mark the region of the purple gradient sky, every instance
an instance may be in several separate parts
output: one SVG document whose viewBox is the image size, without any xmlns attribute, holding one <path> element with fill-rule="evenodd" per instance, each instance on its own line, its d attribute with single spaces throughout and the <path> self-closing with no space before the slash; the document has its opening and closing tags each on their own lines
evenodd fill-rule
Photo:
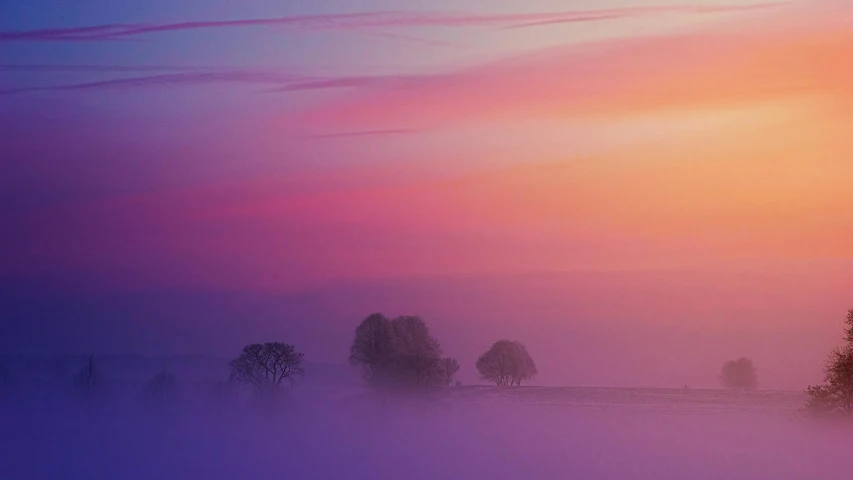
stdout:
<svg viewBox="0 0 853 480">
<path fill-rule="evenodd" d="M 384 0 L 313 2 L 86 1 L 62 2 L 11 0 L 0 15 L 0 183 L 2 320 L 0 351 L 48 353 L 116 352 L 229 354 L 246 342 L 275 337 L 295 343 L 315 361 L 343 362 L 353 326 L 372 311 L 424 315 L 450 354 L 463 362 L 462 380 L 474 382 L 473 359 L 496 338 L 520 338 L 536 354 L 543 384 L 716 386 L 718 366 L 731 357 L 753 356 L 766 388 L 799 388 L 819 380 L 822 354 L 836 343 L 853 281 L 850 201 L 851 89 L 849 4 L 831 0 L 785 2 L 644 0 L 489 2 L 487 6 L 461 0 L 406 4 Z"/>
</svg>

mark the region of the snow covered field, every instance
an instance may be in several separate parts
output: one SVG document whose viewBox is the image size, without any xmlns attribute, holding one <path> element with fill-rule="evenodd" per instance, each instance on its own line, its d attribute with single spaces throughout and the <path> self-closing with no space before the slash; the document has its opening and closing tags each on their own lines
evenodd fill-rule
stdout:
<svg viewBox="0 0 853 480">
<path fill-rule="evenodd" d="M 512 391 L 487 387 L 461 387 L 427 398 L 378 398 L 363 389 L 349 385 L 308 385 L 296 388 L 276 411 L 262 410 L 243 403 L 213 403 L 186 393 L 171 408 L 152 410 L 124 395 L 88 407 L 60 393 L 51 401 L 28 401 L 22 396 L 7 396 L 0 406 L 0 478 L 12 480 L 217 479 L 513 479 L 828 479 L 837 478 L 849 463 L 849 426 L 821 424 L 798 413 L 803 397 L 797 392 L 730 392 L 711 390 L 680 390 L 523 387 Z"/>
</svg>

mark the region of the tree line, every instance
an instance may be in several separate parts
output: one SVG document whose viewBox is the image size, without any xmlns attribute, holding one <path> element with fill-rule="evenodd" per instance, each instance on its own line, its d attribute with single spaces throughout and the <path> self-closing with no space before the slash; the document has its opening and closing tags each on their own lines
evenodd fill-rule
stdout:
<svg viewBox="0 0 853 480">
<path fill-rule="evenodd" d="M 432 336 L 424 320 L 416 316 L 402 316 L 390 319 L 380 313 L 375 313 L 365 318 L 358 326 L 351 346 L 349 359 L 351 364 L 360 368 L 364 379 L 371 386 L 383 388 L 412 388 L 419 389 L 450 386 L 460 367 L 455 359 L 443 356 L 442 348 L 438 340 Z M 516 341 L 500 340 L 478 359 L 475 365 L 482 379 L 504 387 L 521 385 L 522 380 L 530 379 L 537 374 L 535 363 L 522 343 Z"/>
<path fill-rule="evenodd" d="M 804 408 L 804 412 L 824 416 L 853 415 L 853 308 L 847 312 L 844 322 L 844 333 L 842 345 L 831 350 L 824 365 L 824 380 L 822 384 L 808 386 L 805 393 L 807 398 Z M 749 358 L 742 358 L 738 360 L 727 362 L 723 367 L 721 377 L 724 387 L 736 389 L 755 389 L 757 385 L 757 376 L 755 367 Z"/>
<path fill-rule="evenodd" d="M 409 315 L 390 318 L 375 312 L 362 320 L 356 328 L 349 353 L 349 362 L 360 369 L 366 384 L 374 388 L 420 390 L 452 386 L 460 367 L 457 360 L 444 356 L 440 342 L 433 336 L 423 318 Z M 229 378 L 219 386 L 223 392 L 232 386 L 246 385 L 257 397 L 272 398 L 285 391 L 304 375 L 304 355 L 292 345 L 280 341 L 246 345 L 237 356 L 228 362 Z M 807 387 L 806 411 L 823 414 L 853 414 L 853 310 L 849 310 L 844 321 L 844 343 L 830 352 L 824 370 L 824 383 Z M 536 364 L 524 345 L 519 341 L 498 340 L 476 360 L 475 366 L 481 379 L 502 387 L 517 387 L 537 374 Z M 75 392 L 87 400 L 104 396 L 110 385 L 91 354 L 70 381 Z M 756 369 L 751 360 L 746 357 L 724 363 L 720 376 L 723 386 L 730 389 L 751 390 L 758 386 Z M 158 405 L 167 403 L 177 394 L 178 382 L 174 375 L 164 369 L 154 374 L 145 384 L 143 395 L 148 403 Z M 0 362 L 0 395 L 9 390 L 14 382 L 12 374 Z"/>
<path fill-rule="evenodd" d="M 806 406 L 807 410 L 819 414 L 840 414 L 853 415 L 853 310 L 849 310 L 844 321 L 844 341 L 843 345 L 834 349 L 830 352 L 824 367 L 824 380 L 823 384 L 807 387 L 808 402 Z"/>
<path fill-rule="evenodd" d="M 454 379 L 461 367 L 456 359 L 444 356 L 440 342 L 432 335 L 425 321 L 418 316 L 406 315 L 391 319 L 379 313 L 368 315 L 356 328 L 349 354 L 349 362 L 360 369 L 363 378 L 369 386 L 382 389 L 421 390 L 447 387 L 460 384 Z M 228 362 L 228 376 L 226 381 L 218 385 L 220 395 L 238 386 L 243 386 L 252 391 L 256 398 L 273 399 L 284 393 L 301 377 L 305 375 L 303 354 L 293 345 L 281 342 L 268 342 L 245 345 L 239 354 Z M 499 340 L 476 361 L 476 367 L 482 379 L 503 387 L 519 386 L 536 375 L 536 365 L 524 345 L 517 341 Z M 106 396 L 111 383 L 103 373 L 94 355 L 84 357 L 83 364 L 70 380 L 70 385 L 77 396 L 93 401 Z M 164 369 L 155 373 L 144 385 L 142 396 L 147 404 L 157 406 L 168 404 L 177 396 L 179 385 L 176 376 Z M 12 382 L 12 375 L 0 363 L 0 394 L 9 389 Z"/>
</svg>

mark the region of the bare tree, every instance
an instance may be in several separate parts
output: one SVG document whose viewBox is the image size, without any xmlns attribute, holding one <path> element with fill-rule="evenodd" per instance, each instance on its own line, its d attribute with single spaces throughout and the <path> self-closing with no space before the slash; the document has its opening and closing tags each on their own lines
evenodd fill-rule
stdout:
<svg viewBox="0 0 853 480">
<path fill-rule="evenodd" d="M 476 367 L 483 380 L 493 382 L 498 386 L 506 387 L 511 386 L 520 386 L 522 381 L 532 378 L 538 373 L 535 363 L 523 344 L 517 341 L 501 340 L 494 343 L 490 349 L 478 358 Z"/>
<path fill-rule="evenodd" d="M 95 361 L 94 355 L 88 355 L 83 366 L 74 377 L 73 384 L 77 392 L 84 398 L 90 398 L 101 391 L 105 386 L 105 379 L 101 373 Z"/>
<path fill-rule="evenodd" d="M 752 361 L 749 358 L 743 357 L 739 359 L 726 362 L 723 366 L 720 378 L 724 387 L 729 389 L 744 390 L 755 390 L 758 386 L 757 371 Z"/>
<path fill-rule="evenodd" d="M 828 385 L 807 386 L 806 392 L 808 397 L 805 407 L 807 412 L 817 414 L 826 414 L 835 413 L 841 411 L 848 411 L 841 404 L 839 397 L 836 394 Z"/>
<path fill-rule="evenodd" d="M 848 345 L 842 348 L 836 348 L 831 352 L 825 368 L 825 384 L 823 387 L 826 398 L 836 410 L 840 410 L 848 414 L 853 414 L 853 345 Z"/>
<path fill-rule="evenodd" d="M 853 345 L 853 309 L 849 309 L 847 314 L 845 318 L 845 339 L 848 344 Z"/>
<path fill-rule="evenodd" d="M 807 410 L 818 413 L 838 413 L 853 414 L 853 310 L 849 310 L 845 319 L 845 338 L 846 344 L 842 347 L 832 350 L 824 368 L 824 385 L 809 386 L 806 391 L 809 397 L 806 406 Z"/>
<path fill-rule="evenodd" d="M 302 364 L 304 355 L 296 351 L 294 346 L 278 342 L 270 342 L 261 344 L 253 344 L 245 346 L 239 356 L 229 362 L 231 380 L 237 383 L 243 383 L 251 385 L 256 393 L 271 394 L 278 392 L 285 383 L 293 384 L 298 376 L 304 376 L 304 370 Z"/>
<path fill-rule="evenodd" d="M 11 381 L 11 375 L 2 363 L 0 363 L 0 394 L 4 393 L 10 387 Z"/>
<path fill-rule="evenodd" d="M 837 398 L 840 405 L 846 412 L 853 413 L 853 346 L 849 345 L 846 347 L 834 350 L 831 354 L 826 371 L 826 382 Z"/>
</svg>

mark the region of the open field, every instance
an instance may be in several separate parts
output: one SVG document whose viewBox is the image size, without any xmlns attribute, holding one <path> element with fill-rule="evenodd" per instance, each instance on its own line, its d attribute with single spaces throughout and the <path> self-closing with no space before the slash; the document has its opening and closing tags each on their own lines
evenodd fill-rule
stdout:
<svg viewBox="0 0 853 480">
<path fill-rule="evenodd" d="M 26 402 L 24 396 L 9 396 L 0 406 L 0 471 L 3 479 L 64 480 L 289 478 L 310 479 L 452 479 L 507 478 L 548 479 L 729 479 L 762 480 L 832 478 L 848 461 L 848 426 L 826 425 L 807 418 L 798 412 L 804 396 L 797 392 L 732 392 L 719 390 L 540 387 L 509 389 L 475 386 L 454 388 L 432 395 L 382 397 L 352 384 L 300 384 L 275 409 L 259 408 L 243 397 L 231 403 L 213 403 L 197 390 L 186 389 L 172 407 L 153 411 L 134 399 L 129 387 L 98 404 L 86 406 L 58 391 L 52 401 Z"/>
</svg>

